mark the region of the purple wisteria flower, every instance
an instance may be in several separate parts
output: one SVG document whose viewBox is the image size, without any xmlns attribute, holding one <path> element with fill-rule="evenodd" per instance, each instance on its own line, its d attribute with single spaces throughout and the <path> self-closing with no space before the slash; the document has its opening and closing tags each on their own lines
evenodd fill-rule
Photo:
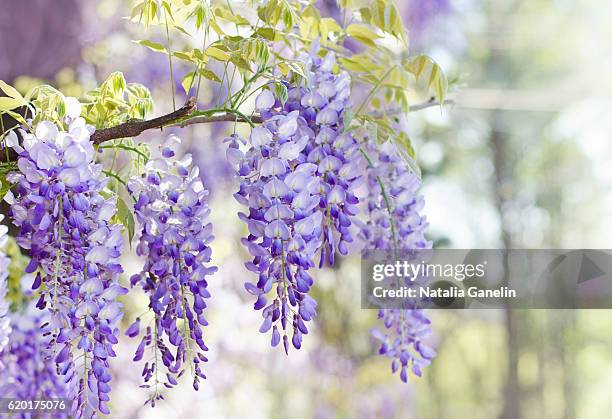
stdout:
<svg viewBox="0 0 612 419">
<path fill-rule="evenodd" d="M 424 205 L 423 197 L 417 193 L 422 181 L 408 169 L 400 157 L 397 149 L 389 142 L 382 145 L 376 145 L 370 142 L 366 148 L 372 164 L 368 169 L 367 184 L 368 182 L 367 223 L 360 223 L 361 235 L 366 243 L 366 249 L 387 251 L 390 255 L 408 256 L 419 250 L 431 248 L 431 242 L 425 238 L 425 231 L 428 225 L 425 217 L 419 214 Z M 379 317 L 385 326 L 385 330 L 373 330 L 373 336 L 382 342 L 378 353 L 392 358 L 392 372 L 400 370 L 401 381 L 407 382 L 407 371 L 410 367 L 415 375 L 420 376 L 424 366 L 428 365 L 436 352 L 423 341 L 430 332 L 430 322 L 423 310 L 408 305 L 405 307 L 379 310 Z"/>
<path fill-rule="evenodd" d="M 1 224 L 0 225 L 0 353 L 2 353 L 3 348 L 8 344 L 9 336 L 11 331 L 10 322 L 8 314 L 9 310 L 9 306 L 6 297 L 8 286 L 8 273 L 10 261 L 3 251 L 7 240 L 7 227 Z M 4 216 L 0 213 L 0 222 L 2 222 Z M 1 361 L 0 362 L 0 368 L 2 368 Z"/>
<path fill-rule="evenodd" d="M 136 200 L 134 208 L 141 230 L 136 250 L 137 254 L 146 258 L 142 272 L 131 277 L 131 286 L 140 285 L 149 297 L 149 305 L 154 317 L 151 324 L 146 326 L 133 361 L 142 360 L 146 346 L 153 350 L 153 358 L 145 363 L 143 373 L 146 388 L 154 387 L 155 391 L 147 401 L 153 406 L 163 396 L 157 391 L 161 379 L 167 388 L 177 385 L 177 379 L 184 373 L 186 365 L 191 365 L 194 389 L 199 390 L 199 381 L 206 378 L 200 364 L 208 360 L 204 353 L 208 350 L 204 342 L 202 328 L 208 324 L 203 312 L 207 305 L 205 299 L 209 298 L 207 277 L 218 269 L 210 265 L 211 258 L 212 224 L 207 221 L 210 211 L 207 203 L 208 193 L 199 177 L 198 166 L 191 167 L 191 155 L 186 155 L 180 160 L 174 158 L 181 140 L 172 135 L 160 148 L 161 156 L 148 162 L 144 174 L 128 181 L 128 189 Z M 140 334 L 141 319 L 139 318 L 125 331 L 128 336 L 134 337 Z"/>
<path fill-rule="evenodd" d="M 49 314 L 36 309 L 35 305 L 31 303 L 25 312 L 11 315 L 12 329 L 8 346 L 0 354 L 0 363 L 4 366 L 0 371 L 0 394 L 4 397 L 15 398 L 21 400 L 36 400 L 68 397 L 67 385 L 62 377 L 58 375 L 56 366 L 53 360 L 47 356 L 45 349 L 50 344 L 51 337 L 42 333 L 40 325 L 49 320 Z M 18 417 L 25 419 L 32 417 L 29 413 L 25 413 Z M 67 415 L 59 414 L 48 416 L 60 418 Z"/>
<path fill-rule="evenodd" d="M 123 313 L 115 297 L 128 291 L 117 283 L 122 269 L 119 262 L 123 242 L 120 225 L 111 225 L 110 221 L 116 210 L 116 200 L 104 196 L 102 192 L 107 182 L 101 171 L 101 166 L 94 163 L 94 149 L 90 137 L 93 130 L 80 116 L 80 106 L 75 99 L 69 98 L 67 102 L 66 132 L 48 120 L 40 122 L 33 133 L 22 132 L 23 144 L 19 145 L 14 137 L 10 142 L 19 156 L 18 165 L 20 172 L 11 174 L 8 179 L 15 184 L 15 196 L 9 194 L 13 222 L 20 230 L 16 240 L 21 247 L 30 250 L 31 262 L 26 268 L 26 273 L 35 273 L 34 290 L 40 288 L 40 297 L 36 306 L 49 312 L 49 319 L 42 331 L 51 337 L 45 355 L 53 358 L 59 372 L 67 384 L 66 396 L 73 401 L 72 412 L 75 417 L 94 416 L 99 412 L 107 415 L 111 377 L 108 360 L 116 355 L 112 347 L 118 342 L 118 325 Z"/>
</svg>

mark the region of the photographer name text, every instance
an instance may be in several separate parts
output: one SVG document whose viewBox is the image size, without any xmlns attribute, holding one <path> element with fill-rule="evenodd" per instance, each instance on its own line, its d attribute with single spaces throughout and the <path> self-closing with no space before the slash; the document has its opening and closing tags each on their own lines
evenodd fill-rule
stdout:
<svg viewBox="0 0 612 419">
<path fill-rule="evenodd" d="M 516 290 L 506 287 L 502 287 L 494 289 L 484 289 L 476 287 L 471 287 L 464 289 L 456 287 L 446 288 L 431 288 L 421 287 L 415 288 L 411 287 L 389 288 L 379 286 L 373 288 L 372 292 L 374 297 L 379 298 L 399 298 L 403 299 L 408 298 L 464 298 L 466 297 L 484 299 L 482 298 L 516 298 L 517 294 Z"/>
</svg>

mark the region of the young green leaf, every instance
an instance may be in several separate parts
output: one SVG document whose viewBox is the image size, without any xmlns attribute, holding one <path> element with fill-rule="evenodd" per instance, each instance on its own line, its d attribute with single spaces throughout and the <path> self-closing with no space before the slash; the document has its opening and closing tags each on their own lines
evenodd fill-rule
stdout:
<svg viewBox="0 0 612 419">
<path fill-rule="evenodd" d="M 181 84 L 186 94 L 190 94 L 189 93 L 191 89 L 194 84 L 194 80 L 196 76 L 195 72 L 193 71 L 188 73 L 183 77 Z"/>
<path fill-rule="evenodd" d="M 347 34 L 353 38 L 367 45 L 372 47 L 376 47 L 375 40 L 376 40 L 382 37 L 367 26 L 362 24 L 350 24 L 346 29 Z"/>
<path fill-rule="evenodd" d="M 275 94 L 279 99 L 280 100 L 282 105 L 284 106 L 284 105 L 288 99 L 288 91 L 286 85 L 283 83 L 275 83 Z"/>
<path fill-rule="evenodd" d="M 5 82 L 2 80 L 0 80 L 0 90 L 1 90 L 10 98 L 14 99 L 20 103 L 18 106 L 23 106 L 27 105 L 27 102 L 21 94 L 13 87 L 9 85 Z"/>
<path fill-rule="evenodd" d="M 214 72 L 210 70 L 205 68 L 202 68 L 198 70 L 198 74 L 202 75 L 205 78 L 212 81 L 220 83 L 222 81 L 221 80 Z"/>
<path fill-rule="evenodd" d="M 230 58 L 229 54 L 218 47 L 212 46 L 211 46 L 206 49 L 205 54 L 208 56 L 216 59 L 223 62 L 227 62 Z"/>
<path fill-rule="evenodd" d="M 121 197 L 117 197 L 117 218 L 120 223 L 125 227 L 128 233 L 129 241 L 131 243 L 134 236 L 135 230 L 135 220 L 133 215 L 129 207 Z"/>
<path fill-rule="evenodd" d="M 0 112 L 3 112 L 17 108 L 21 106 L 22 106 L 22 102 L 19 100 L 14 98 L 8 97 L 0 97 Z"/>
<path fill-rule="evenodd" d="M 227 8 L 222 6 L 217 6 L 219 7 L 215 7 L 214 12 L 215 16 L 225 20 L 233 23 L 239 26 L 247 26 L 251 24 L 247 19 L 240 15 L 236 14 Z"/>
<path fill-rule="evenodd" d="M 148 40 L 136 40 L 135 42 L 148 48 L 156 52 L 167 53 L 166 49 L 162 44 Z"/>
</svg>

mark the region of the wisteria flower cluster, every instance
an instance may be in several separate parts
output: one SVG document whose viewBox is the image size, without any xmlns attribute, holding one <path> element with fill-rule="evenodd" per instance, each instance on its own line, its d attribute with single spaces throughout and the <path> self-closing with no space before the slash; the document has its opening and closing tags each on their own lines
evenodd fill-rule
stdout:
<svg viewBox="0 0 612 419">
<path fill-rule="evenodd" d="M 0 225 L 0 355 L 3 349 L 7 344 L 11 331 L 9 315 L 9 306 L 6 297 L 8 286 L 8 273 L 10 261 L 3 251 L 7 240 L 7 227 L 1 224 Z M 0 222 L 2 222 L 4 216 L 0 213 Z M 0 370 L 2 367 L 0 359 Z"/>
<path fill-rule="evenodd" d="M 423 196 L 417 193 L 421 183 L 419 177 L 410 171 L 400 157 L 397 148 L 391 143 L 375 146 L 370 142 L 367 149 L 372 165 L 368 168 L 367 184 L 368 182 L 367 222 L 361 224 L 361 236 L 366 242 L 366 250 L 382 250 L 387 253 L 408 257 L 416 251 L 431 248 L 431 242 L 425 238 L 425 231 L 428 225 L 425 217 L 420 214 L 424 204 Z M 419 377 L 422 372 L 422 368 L 429 364 L 436 352 L 425 343 L 424 339 L 430 332 L 430 322 L 423 310 L 416 307 L 407 306 L 399 308 L 387 308 L 379 310 L 379 317 L 387 330 L 374 330 L 373 335 L 382 342 L 378 353 L 392 358 L 392 372 L 400 371 L 400 379 L 406 383 L 408 367 Z"/>
<path fill-rule="evenodd" d="M 336 58 L 332 52 L 328 52 L 323 59 L 319 55 L 319 43 L 314 42 L 309 53 L 301 56 L 307 77 L 303 86 L 289 86 L 287 102 L 279 109 L 273 107 L 281 104 L 276 99 L 272 105 L 271 92 L 264 91 L 258 98 L 258 103 L 263 115 L 297 111 L 306 122 L 312 132 L 304 150 L 308 162 L 317 164 L 316 181 L 310 188 L 320 197 L 319 209 L 323 216 L 322 244 L 319 267 L 326 263 L 333 266 L 336 251 L 345 256 L 348 252 L 348 246 L 353 240 L 350 230 L 354 217 L 358 214 L 358 200 L 355 189 L 360 180 L 360 169 L 362 162 L 358 143 L 350 132 L 345 132 L 344 121 L 349 104 L 351 79 L 347 72 L 342 71 L 335 75 Z"/>
<path fill-rule="evenodd" d="M 120 225 L 111 225 L 110 221 L 117 209 L 114 199 L 106 199 L 102 193 L 107 181 L 99 165 L 94 163 L 94 148 L 89 136 L 94 130 L 80 118 L 80 105 L 74 98 L 67 101 L 66 131 L 52 122 L 41 121 L 33 133 L 22 131 L 23 142 L 20 146 L 14 134 L 11 142 L 19 157 L 18 164 L 19 172 L 11 174 L 9 180 L 16 184 L 16 195 L 9 197 L 13 222 L 20 229 L 17 241 L 21 247 L 30 250 L 31 260 L 25 273 L 35 273 L 34 289 L 41 288 L 37 308 L 48 310 L 49 320 L 41 332 L 50 336 L 45 356 L 52 357 L 59 373 L 67 384 L 66 395 L 73 403 L 72 412 L 75 417 L 92 416 L 98 411 L 107 415 L 111 377 L 108 360 L 116 355 L 112 347 L 118 342 L 118 324 L 122 316 L 121 307 L 115 297 L 128 291 L 119 285 L 118 276 L 123 271 L 118 261 L 123 243 Z"/>
<path fill-rule="evenodd" d="M 146 346 L 152 348 L 153 358 L 146 362 L 142 374 L 146 383 L 145 387 L 154 387 L 155 391 L 148 401 L 153 405 L 163 396 L 156 390 L 162 373 L 165 387 L 173 387 L 188 365 L 192 365 L 194 389 L 198 390 L 200 379 L 206 379 L 200 364 L 207 361 L 205 353 L 208 349 L 204 342 L 202 328 L 208 324 L 203 312 L 207 305 L 205 299 L 209 298 L 207 277 L 216 271 L 216 267 L 210 265 L 211 258 L 212 224 L 207 221 L 210 211 L 207 203 L 208 193 L 200 179 L 198 166 L 191 167 L 191 156 L 187 155 L 180 160 L 174 158 L 181 141 L 175 136 L 171 136 L 161 147 L 159 158 L 148 161 L 144 175 L 129 180 L 128 189 L 137 201 L 134 208 L 139 223 L 142 227 L 136 250 L 137 254 L 146 258 L 142 272 L 131 277 L 131 286 L 140 285 L 149 297 L 149 307 L 154 315 L 152 326 L 147 324 L 133 361 L 138 361 L 143 358 Z M 127 336 L 134 337 L 140 333 L 140 317 L 126 330 Z"/>
<path fill-rule="evenodd" d="M 260 329 L 262 333 L 272 330 L 271 346 L 277 346 L 281 339 L 280 325 L 285 353 L 289 347 L 287 331 L 289 326 L 292 330 L 292 344 L 297 349 L 301 348 L 303 335 L 309 332 L 306 323 L 316 315 L 316 302 L 307 294 L 314 282 L 308 270 L 315 266 L 316 254 L 320 254 L 319 267 L 326 263 L 333 264 L 336 250 L 345 255 L 348 251 L 347 244 L 353 241 L 350 231 L 352 220 L 358 213 L 358 200 L 354 191 L 359 179 L 358 143 L 350 134 L 344 132 L 343 117 L 350 94 L 350 79 L 346 73 L 333 74 L 335 56 L 329 52 L 323 60 L 317 54 L 318 48 L 315 44 L 310 54 L 304 57 L 308 79 L 305 87 L 293 86 L 288 89 L 288 100 L 284 103 L 269 90 L 263 90 L 256 99 L 256 106 L 264 119 L 262 126 L 252 129 L 248 150 L 244 154 L 239 147 L 247 142 L 234 135 L 229 138 L 228 158 L 242 181 L 235 198 L 249 209 L 248 214 L 241 213 L 240 217 L 248 226 L 249 236 L 243 239 L 243 243 L 254 259 L 245 265 L 259 276 L 257 284 L 247 283 L 246 290 L 257 297 L 254 308 L 261 311 L 264 319 Z"/>
<path fill-rule="evenodd" d="M 41 334 L 40 325 L 49 321 L 49 314 L 38 309 L 31 303 L 24 313 L 16 313 L 11 315 L 12 328 L 9 343 L 1 354 L 2 362 L 4 366 L 0 371 L 0 394 L 4 397 L 14 398 L 20 400 L 41 400 L 67 397 L 67 385 L 62 377 L 57 372 L 56 366 L 53 360 L 47 356 L 45 349 L 50 343 L 50 335 Z M 65 417 L 65 414 L 57 413 L 50 417 Z M 25 413 L 22 417 L 29 417 Z"/>
<path fill-rule="evenodd" d="M 272 330 L 271 346 L 277 346 L 282 338 L 285 352 L 289 350 L 287 330 L 293 329 L 292 344 L 298 350 L 301 346 L 303 334 L 309 333 L 305 323 L 316 315 L 316 302 L 307 294 L 314 281 L 307 271 L 314 266 L 314 257 L 321 244 L 322 217 L 318 207 L 321 200 L 310 187 L 317 179 L 315 173 L 318 166 L 307 161 L 303 152 L 309 137 L 302 132 L 308 128 L 295 111 L 287 115 L 279 115 L 272 117 L 261 126 L 253 129 L 250 138 L 251 148 L 244 155 L 239 149 L 239 139 L 230 136 L 228 159 L 235 165 L 242 180 L 239 191 L 234 195 L 238 201 L 249 208 L 248 213 L 239 213 L 240 218 L 247 224 L 249 235 L 242 241 L 253 258 L 246 266 L 259 276 L 256 284 L 246 283 L 246 290 L 257 297 L 254 308 L 261 311 L 264 319 L 259 331 L 265 333 Z"/>
</svg>

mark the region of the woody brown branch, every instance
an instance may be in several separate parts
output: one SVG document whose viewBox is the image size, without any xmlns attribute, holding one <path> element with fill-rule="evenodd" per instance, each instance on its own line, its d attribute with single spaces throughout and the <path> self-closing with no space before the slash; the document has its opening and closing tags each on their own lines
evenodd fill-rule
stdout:
<svg viewBox="0 0 612 419">
<path fill-rule="evenodd" d="M 97 130 L 92 134 L 91 139 L 95 145 L 116 139 L 136 137 L 148 130 L 155 129 L 161 129 L 168 126 L 181 127 L 198 124 L 220 122 L 250 122 L 242 116 L 230 113 L 208 116 L 198 116 L 190 118 L 188 117 L 196 111 L 196 103 L 194 98 L 190 98 L 184 106 L 171 113 L 148 120 L 138 121 L 129 121 L 116 126 Z M 424 102 L 411 106 L 409 111 L 416 111 L 440 105 L 438 101 L 431 99 Z M 262 118 L 257 115 L 253 115 L 248 119 L 253 123 L 262 123 Z M 16 161 L 16 155 L 11 150 L 8 161 Z M 7 161 L 3 151 L 0 155 L 0 162 Z M 443 105 L 451 105 L 455 103 L 450 100 L 446 100 Z"/>
<path fill-rule="evenodd" d="M 91 140 L 94 144 L 98 144 L 115 139 L 124 138 L 135 137 L 139 135 L 143 132 L 151 129 L 162 128 L 192 114 L 196 108 L 196 103 L 194 98 L 189 98 L 183 107 L 173 112 L 153 119 L 141 121 L 130 121 L 113 127 L 97 130 L 91 135 Z"/>
<path fill-rule="evenodd" d="M 230 113 L 210 116 L 197 116 L 192 118 L 184 119 L 190 115 L 195 111 L 195 101 L 191 97 L 183 107 L 169 114 L 158 117 L 150 120 L 142 121 L 127 122 L 114 127 L 98 130 L 92 134 L 91 139 L 96 145 L 110 140 L 122 138 L 135 137 L 147 130 L 161 128 L 166 126 L 183 127 L 196 124 L 220 122 L 248 122 L 246 119 L 238 115 Z M 422 103 L 416 104 L 410 107 L 410 111 L 416 111 L 431 107 L 440 105 L 440 103 L 431 99 Z M 249 118 L 252 123 L 262 123 L 262 118 L 256 114 Z M 454 104 L 454 101 L 446 100 L 444 105 Z"/>
</svg>

